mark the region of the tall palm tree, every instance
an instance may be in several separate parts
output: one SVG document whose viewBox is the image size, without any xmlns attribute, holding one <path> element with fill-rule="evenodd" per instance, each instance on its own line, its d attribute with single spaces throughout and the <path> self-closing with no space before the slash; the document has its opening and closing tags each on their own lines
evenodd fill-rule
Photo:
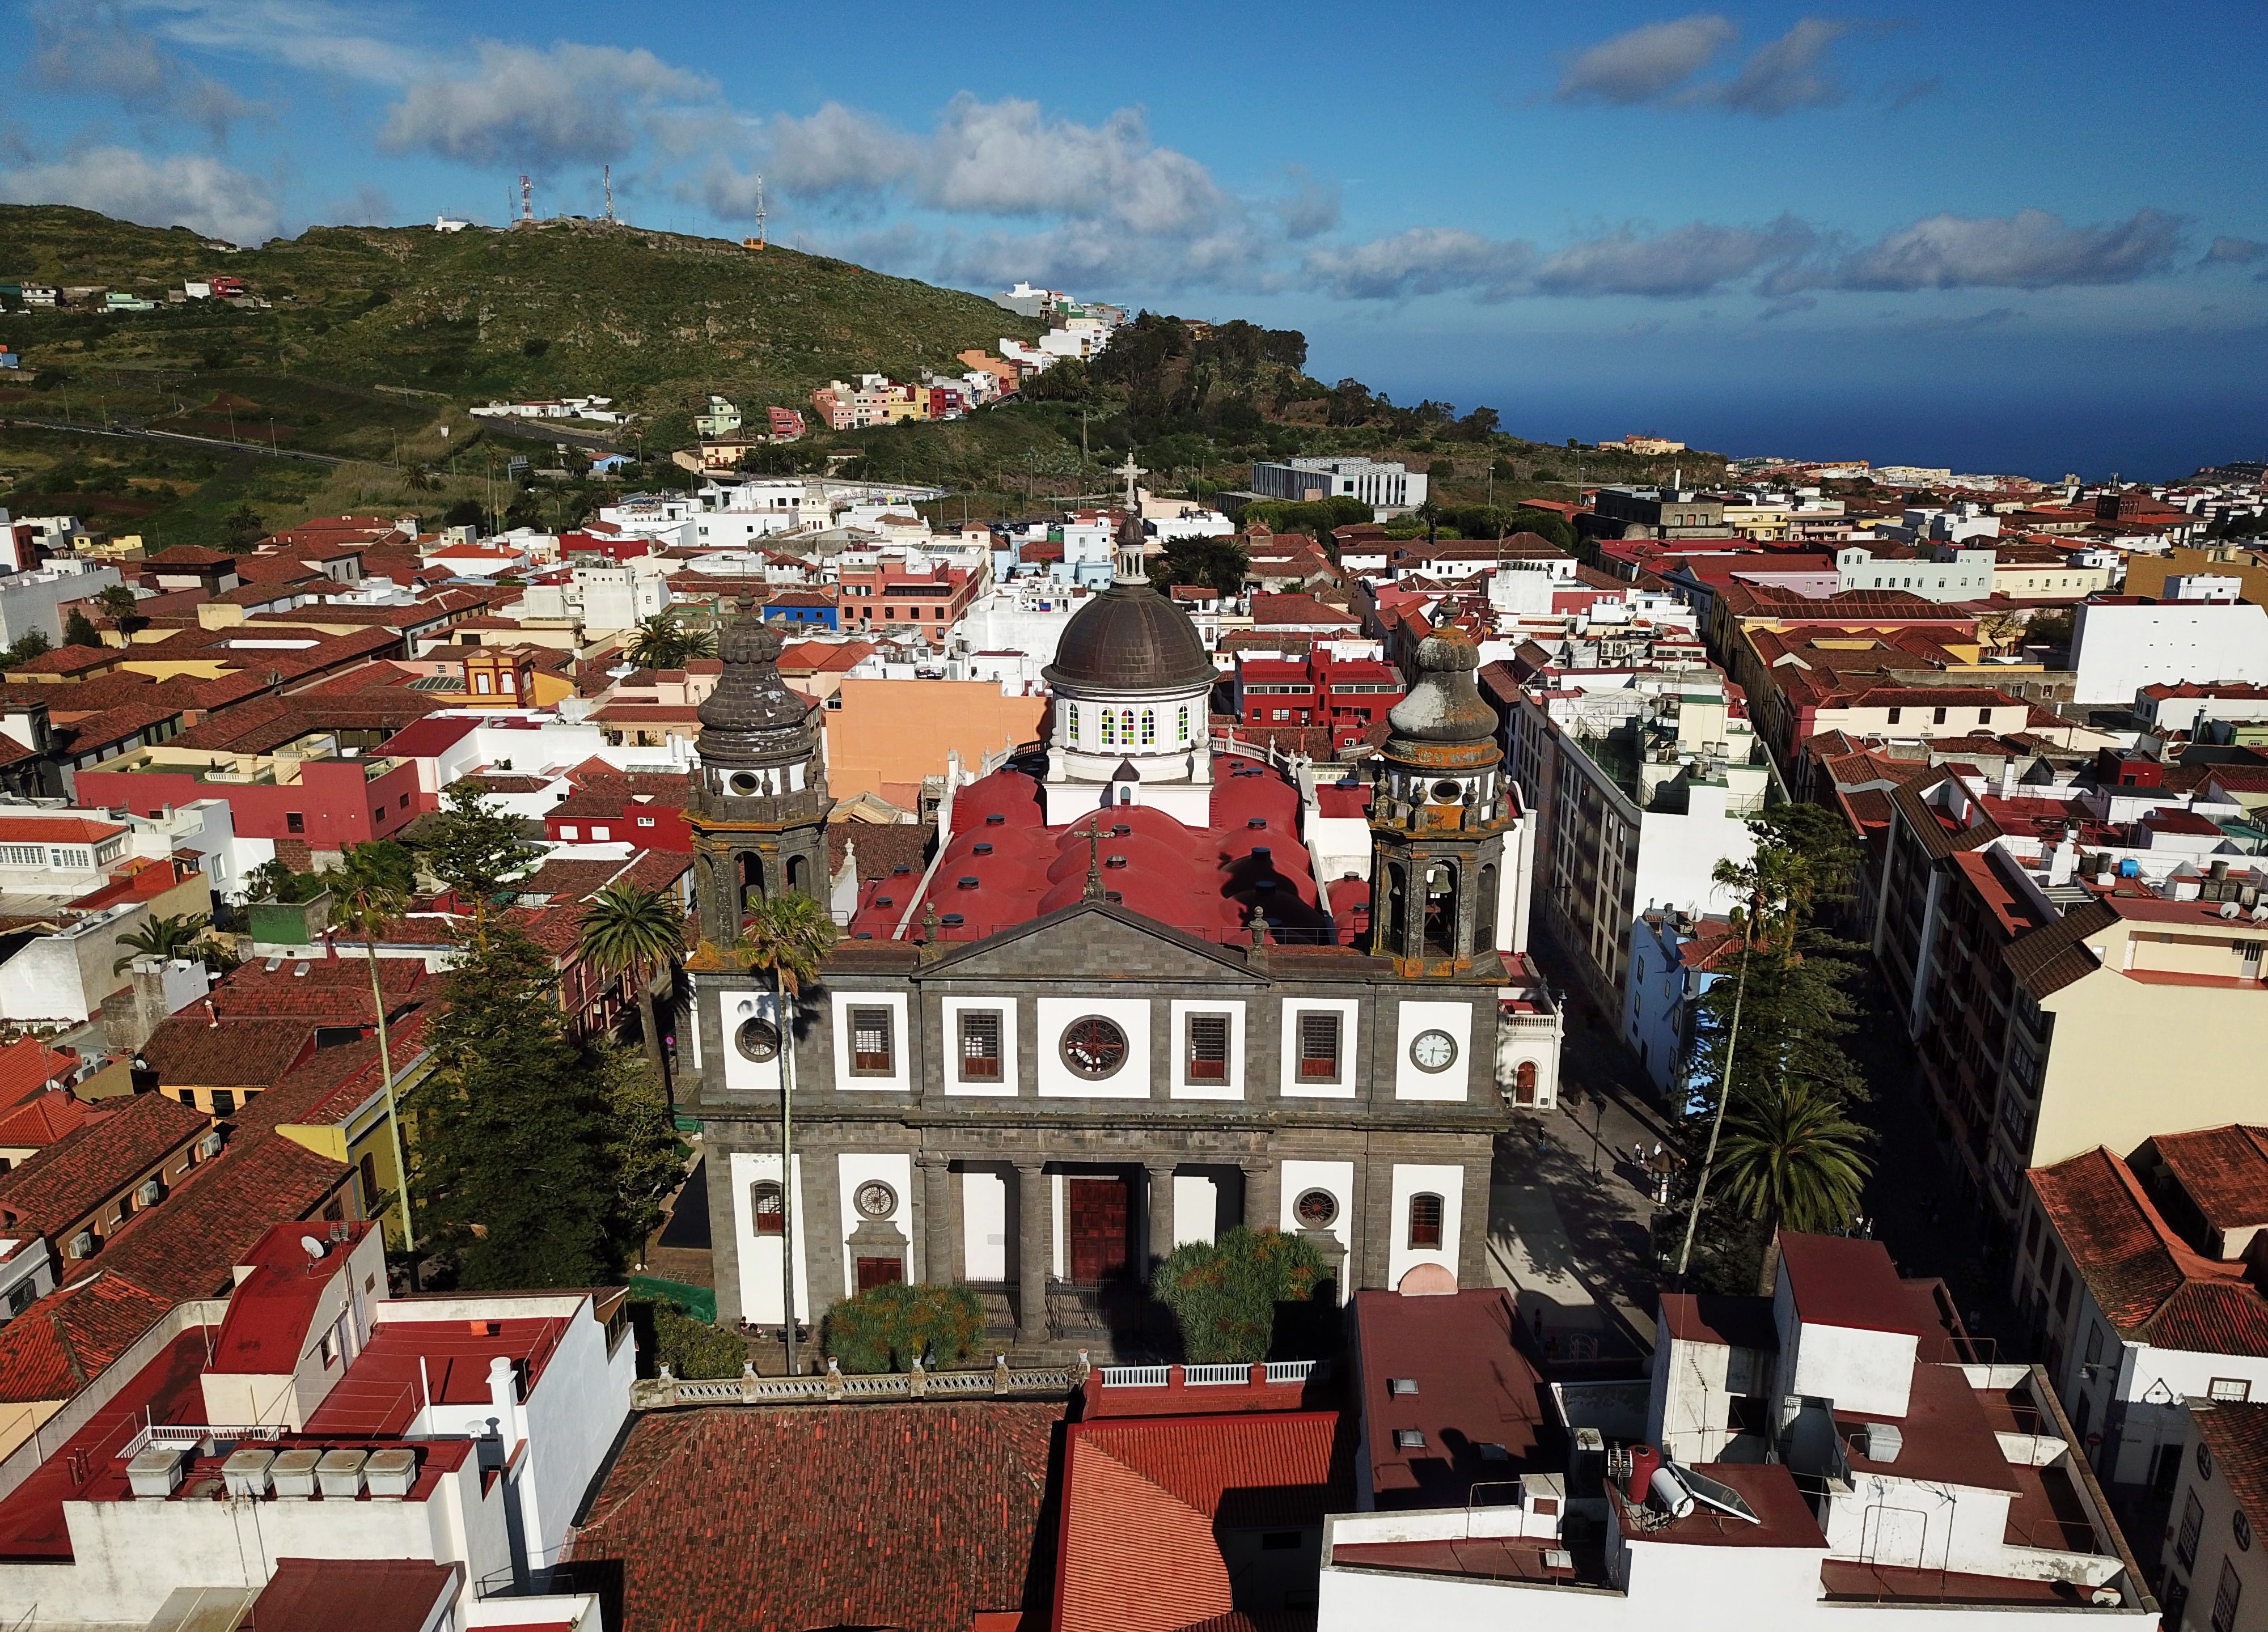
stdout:
<svg viewBox="0 0 2268 1632">
<path fill-rule="evenodd" d="M 602 890 L 586 905 L 579 917 L 579 950 L 584 961 L 606 977 L 630 980 L 637 997 L 648 1061 L 666 1091 L 669 1079 L 652 986 L 653 979 L 664 967 L 672 969 L 686 950 L 682 913 L 673 900 L 661 892 L 619 883 Z"/>
<path fill-rule="evenodd" d="M 727 960 L 745 964 L 752 972 L 769 971 L 774 988 L 780 1036 L 779 1056 L 781 1070 L 784 1325 L 786 1364 L 791 1376 L 798 1372 L 794 1268 L 794 1197 L 792 1113 L 794 1077 L 794 1017 L 802 988 L 817 976 L 821 960 L 837 933 L 829 914 L 816 901 L 799 893 L 762 898 L 750 906 L 744 915 L 740 939 L 722 954 Z"/>
<path fill-rule="evenodd" d="M 1845 1115 L 1839 1101 L 1809 1084 L 1799 1084 L 1742 1106 L 1727 1129 L 1721 1157 L 1727 1197 L 1749 1217 L 1767 1222 L 1772 1239 L 1782 1225 L 1807 1232 L 1845 1229 L 1858 1213 L 1871 1163 L 1862 1151 L 1867 1131 Z M 1768 1244 L 1763 1291 L 1768 1293 L 1773 1255 Z"/>
<path fill-rule="evenodd" d="M 413 1290 L 418 1283 L 417 1263 L 409 1176 L 400 1129 L 387 1020 L 376 944 L 383 927 L 404 916 L 410 904 L 409 892 L 401 877 L 399 864 L 389 850 L 373 843 L 350 847 L 342 853 L 340 869 L 331 878 L 333 923 L 357 933 L 364 941 L 370 973 L 384 1100 L 405 1250 Z"/>
<path fill-rule="evenodd" d="M 168 961 L 183 953 L 201 937 L 210 919 L 205 914 L 153 915 L 143 929 L 120 937 L 118 945 L 130 949 L 114 961 L 114 974 L 124 972 L 138 958 L 148 956 Z"/>
<path fill-rule="evenodd" d="M 673 606 L 641 621 L 627 651 L 631 661 L 644 667 L 657 669 L 680 669 L 692 658 L 715 655 L 715 635 L 708 630 L 688 629 L 681 621 L 681 611 Z"/>
</svg>

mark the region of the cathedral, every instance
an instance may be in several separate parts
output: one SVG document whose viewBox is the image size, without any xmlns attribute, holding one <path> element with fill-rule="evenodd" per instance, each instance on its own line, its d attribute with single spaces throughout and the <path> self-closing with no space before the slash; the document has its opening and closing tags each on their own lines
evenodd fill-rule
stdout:
<svg viewBox="0 0 2268 1632">
<path fill-rule="evenodd" d="M 1174 1246 L 1242 1224 L 1303 1232 L 1322 1250 L 1341 1293 L 1421 1280 L 1483 1285 L 1493 1143 L 1513 1106 L 1554 1102 L 1561 1017 L 1513 939 L 1528 885 L 1524 825 L 1468 638 L 1452 629 L 1428 637 L 1369 780 L 1318 784 L 1313 768 L 1211 739 L 1207 702 L 1217 674 L 1189 619 L 1145 577 L 1140 523 L 1127 518 L 1115 582 L 1072 618 L 1046 676 L 1055 697 L 1043 752 L 952 779 L 929 863 L 837 893 L 826 875 L 828 797 L 818 712 L 778 676 L 779 636 L 745 610 L 721 632 L 722 682 L 701 708 L 700 768 L 690 804 L 703 938 L 729 945 L 749 901 L 798 892 L 833 908 L 841 937 L 785 1017 L 762 974 L 696 967 L 694 1044 L 720 1319 L 777 1326 L 792 1273 L 798 1318 L 815 1325 L 833 1301 L 887 1281 L 959 1281 L 980 1291 L 998 1345 L 1028 1356 L 1139 1345 L 1150 1271 Z M 782 1169 L 783 1077 L 792 1092 L 793 1159 Z M 1322 834 L 1335 827 L 1367 839 L 1366 867 Z"/>
</svg>

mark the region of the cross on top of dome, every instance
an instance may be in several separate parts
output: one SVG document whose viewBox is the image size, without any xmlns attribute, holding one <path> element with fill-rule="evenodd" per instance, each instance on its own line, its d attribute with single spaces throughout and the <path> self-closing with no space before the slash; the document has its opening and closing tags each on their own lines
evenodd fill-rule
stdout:
<svg viewBox="0 0 2268 1632">
<path fill-rule="evenodd" d="M 1124 510 L 1119 530 L 1116 581 L 1120 584 L 1147 584 L 1147 571 L 1145 557 L 1146 540 L 1140 513 L 1138 478 L 1147 472 L 1137 464 L 1130 452 L 1116 473 L 1124 478 L 1126 485 Z"/>
</svg>

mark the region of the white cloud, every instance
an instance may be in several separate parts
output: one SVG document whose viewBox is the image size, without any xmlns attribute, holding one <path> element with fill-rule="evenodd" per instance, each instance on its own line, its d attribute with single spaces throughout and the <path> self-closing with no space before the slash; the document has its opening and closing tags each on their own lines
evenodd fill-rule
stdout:
<svg viewBox="0 0 2268 1632">
<path fill-rule="evenodd" d="M 713 79 L 666 64 L 648 50 L 562 42 L 544 50 L 490 41 L 478 46 L 476 62 L 468 73 L 429 76 L 411 84 L 390 113 L 380 140 L 394 151 L 420 148 L 475 165 L 516 165 L 541 172 L 562 163 L 596 163 L 625 158 L 649 128 L 652 116 L 674 102 L 713 100 L 718 92 Z"/>
<path fill-rule="evenodd" d="M 339 5 L 329 0 L 122 0 L 128 8 L 173 43 L 250 60 L 277 62 L 306 71 L 335 74 L 388 85 L 405 84 L 431 70 L 431 52 L 367 32 L 374 9 Z"/>
<path fill-rule="evenodd" d="M 188 225 L 204 234 L 245 244 L 262 243 L 278 230 L 278 210 L 264 186 L 255 178 L 205 155 L 174 155 L 155 158 L 136 150 L 108 146 L 84 150 L 53 162 L 20 165 L 0 171 L 0 202 L 70 204 L 152 226 Z"/>
<path fill-rule="evenodd" d="M 1533 283 L 1536 292 L 1551 295 L 1632 295 L 1674 298 L 1700 295 L 1746 276 L 1770 264 L 1787 262 L 1808 249 L 1816 238 L 1811 229 L 1791 217 L 1763 228 L 1733 227 L 1697 222 L 1649 237 L 1627 229 L 1606 236 L 1572 244 L 1546 258 L 1535 269 Z"/>
<path fill-rule="evenodd" d="M 779 114 L 770 121 L 769 178 L 785 193 L 807 197 L 874 194 L 888 188 L 910 174 L 920 158 L 919 146 L 913 139 L 837 102 L 828 102 L 806 118 Z"/>
<path fill-rule="evenodd" d="M 1875 243 L 1821 264 L 1792 268 L 1771 280 L 1771 293 L 1812 287 L 1881 291 L 1986 287 L 2032 289 L 2130 283 L 2167 268 L 2178 249 L 2183 222 L 2176 216 L 2146 207 L 2124 221 L 2073 227 L 2047 210 L 2026 210 L 2007 217 L 1967 217 L 1940 213 L 1886 235 Z"/>
<path fill-rule="evenodd" d="M 1695 14 L 1679 19 L 1645 26 L 1615 36 L 1575 55 L 1564 69 L 1553 98 L 1560 101 L 1594 101 L 1625 107 L 1656 100 L 1685 83 L 1731 44 L 1738 30 L 1721 14 Z"/>
<path fill-rule="evenodd" d="M 1456 290 L 1472 291 L 1484 298 L 1501 298 L 1521 291 L 1535 259 L 1533 248 L 1525 242 L 1492 240 L 1462 229 L 1415 228 L 1346 249 L 1318 249 L 1307 257 L 1306 268 L 1311 281 L 1336 298 L 1351 299 L 1400 299 Z"/>
<path fill-rule="evenodd" d="M 1803 108 L 1827 106 L 1841 101 L 1844 91 L 1824 60 L 1834 44 L 1854 30 L 1855 24 L 1837 19 L 1807 18 L 1799 20 L 1786 34 L 1756 51 L 1732 80 L 1705 98 L 1734 111 L 1771 117 Z"/>
<path fill-rule="evenodd" d="M 1342 208 L 1343 190 L 1339 183 L 1318 181 L 1300 166 L 1292 166 L 1290 174 L 1295 188 L 1290 195 L 1270 202 L 1269 209 L 1279 218 L 1287 237 L 1296 243 L 1314 238 L 1337 225 Z"/>
<path fill-rule="evenodd" d="M 41 81 L 61 90 L 113 97 L 130 112 L 144 119 L 181 121 L 202 129 L 217 143 L 225 143 L 230 125 L 257 112 L 256 106 L 229 87 L 161 48 L 147 31 L 130 26 L 118 5 L 99 0 L 62 0 L 33 12 L 35 43 L 33 66 Z"/>
</svg>

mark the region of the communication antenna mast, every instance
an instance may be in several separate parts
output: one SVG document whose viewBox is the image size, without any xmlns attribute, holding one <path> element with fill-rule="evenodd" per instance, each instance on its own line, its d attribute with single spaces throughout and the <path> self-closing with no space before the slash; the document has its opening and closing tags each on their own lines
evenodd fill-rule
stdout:
<svg viewBox="0 0 2268 1632">
<path fill-rule="evenodd" d="M 529 175 L 524 173 L 519 176 L 520 208 L 520 221 L 532 223 L 534 219 L 532 210 L 532 186 Z"/>
<path fill-rule="evenodd" d="M 606 218 L 609 224 L 614 223 L 615 219 L 611 192 L 611 168 L 609 164 L 603 166 L 602 172 L 604 180 L 606 203 Z"/>
<path fill-rule="evenodd" d="M 766 246 L 765 228 L 766 216 L 763 199 L 763 179 L 759 173 L 755 178 L 756 195 L 755 220 L 757 227 L 756 239 L 756 248 L 761 249 Z"/>
</svg>

